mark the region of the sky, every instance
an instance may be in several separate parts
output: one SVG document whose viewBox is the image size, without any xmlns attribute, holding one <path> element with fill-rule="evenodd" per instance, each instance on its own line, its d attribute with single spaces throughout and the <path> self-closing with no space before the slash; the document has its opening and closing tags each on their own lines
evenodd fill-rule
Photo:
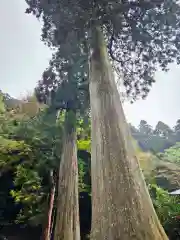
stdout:
<svg viewBox="0 0 180 240">
<path fill-rule="evenodd" d="M 41 77 L 43 70 L 48 66 L 48 62 L 51 57 L 51 51 L 40 41 L 41 29 L 40 22 L 33 16 L 25 14 L 26 5 L 25 0 L 1 0 L 0 3 L 0 52 L 0 89 L 14 97 L 20 97 L 26 93 L 33 90 L 37 82 Z M 124 107 L 125 113 L 128 121 L 137 126 L 142 118 L 154 127 L 159 120 L 160 120 L 166 123 L 170 126 L 174 126 L 177 119 L 180 118 L 180 66 L 172 64 L 168 73 L 164 73 L 159 70 L 156 74 L 156 82 L 153 86 L 146 100 L 140 100 L 133 104 L 124 103 Z"/>
</svg>

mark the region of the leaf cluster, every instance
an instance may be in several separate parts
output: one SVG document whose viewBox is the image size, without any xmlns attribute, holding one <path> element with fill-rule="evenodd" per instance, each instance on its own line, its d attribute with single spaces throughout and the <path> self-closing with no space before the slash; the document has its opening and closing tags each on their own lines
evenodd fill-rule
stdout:
<svg viewBox="0 0 180 240">
<path fill-rule="evenodd" d="M 96 25 L 100 25 L 104 34 L 111 59 L 115 62 L 115 67 L 122 79 L 128 95 L 134 100 L 139 96 L 146 97 L 154 81 L 154 73 L 159 67 L 164 71 L 168 70 L 168 64 L 174 62 L 180 63 L 180 6 L 178 0 L 145 0 L 124 0 L 120 1 L 110 0 L 111 1 L 103 0 L 91 0 L 85 1 L 79 0 L 73 1 L 57 0 L 26 0 L 29 6 L 26 13 L 32 13 L 38 18 L 43 19 L 42 39 L 49 47 L 58 48 L 61 60 L 66 54 L 65 60 L 70 58 L 77 49 L 82 49 L 89 54 L 89 50 L 91 46 L 91 31 Z M 74 43 L 71 48 L 67 47 L 73 38 Z"/>
<path fill-rule="evenodd" d="M 160 220 L 164 227 L 168 224 L 175 220 L 173 219 L 177 217 L 180 215 L 180 203 L 178 198 L 173 196 L 170 196 L 167 191 L 164 190 L 160 188 L 155 184 L 153 184 L 149 186 L 149 188 L 153 202 L 155 209 Z"/>
</svg>

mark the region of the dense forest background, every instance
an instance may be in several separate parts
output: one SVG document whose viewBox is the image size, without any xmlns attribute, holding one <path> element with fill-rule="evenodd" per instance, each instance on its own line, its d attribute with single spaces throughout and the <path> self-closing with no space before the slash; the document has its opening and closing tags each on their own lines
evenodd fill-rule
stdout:
<svg viewBox="0 0 180 240">
<path fill-rule="evenodd" d="M 138 127 L 136 127 L 130 124 L 131 132 L 133 136 L 138 142 L 143 151 L 162 152 L 166 149 L 174 145 L 178 142 L 180 141 L 180 119 L 178 119 L 174 127 L 172 128 L 162 121 L 157 122 L 156 126 L 154 128 L 150 125 L 149 125 L 147 121 L 143 120 L 141 120 Z"/>
<path fill-rule="evenodd" d="M 58 166 L 60 159 L 60 152 L 62 140 L 62 133 L 64 113 L 62 111 L 58 116 L 50 111 L 46 105 L 38 103 L 34 95 L 28 96 L 22 100 L 13 99 L 7 94 L 0 92 L 0 232 L 11 239 L 32 239 L 32 234 L 35 239 L 40 239 L 47 224 L 47 216 L 49 205 L 49 200 L 52 184 L 51 172 L 54 172 L 53 179 L 57 179 Z M 180 118 L 173 129 L 160 120 L 154 128 L 142 119 L 137 127 L 130 125 L 135 150 L 151 194 L 155 208 L 162 223 L 170 239 L 179 239 L 180 226 L 179 221 L 180 210 L 178 197 L 170 196 L 168 192 L 178 189 L 180 185 Z M 76 123 L 78 134 L 78 155 L 79 177 L 79 195 L 81 235 L 82 239 L 86 239 L 89 233 L 91 225 L 91 195 L 90 160 L 91 156 L 90 149 L 90 123 L 89 118 L 86 122 L 79 118 Z"/>
</svg>

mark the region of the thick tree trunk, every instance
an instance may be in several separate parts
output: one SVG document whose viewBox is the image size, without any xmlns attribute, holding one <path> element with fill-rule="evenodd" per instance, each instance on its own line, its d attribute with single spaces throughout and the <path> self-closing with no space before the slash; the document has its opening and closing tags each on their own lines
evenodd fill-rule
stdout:
<svg viewBox="0 0 180 240">
<path fill-rule="evenodd" d="M 141 240 L 162 240 L 168 239 L 158 219 L 152 204 L 147 188 L 131 143 L 131 136 L 124 114 L 111 66 L 110 65 L 106 48 L 100 29 L 96 28 L 93 33 L 92 52 L 90 63 L 90 95 L 92 126 L 92 164 L 91 168 L 92 176 L 92 229 L 91 240 L 101 240 L 105 239 L 112 240 L 128 240 L 132 239 Z"/>
<path fill-rule="evenodd" d="M 68 124 L 69 121 L 72 121 L 72 114 L 76 114 L 71 112 L 70 115 L 67 111 L 66 116 L 65 124 L 64 139 L 62 153 L 60 166 L 59 173 L 58 188 L 57 211 L 54 240 L 80 240 L 80 236 L 79 213 L 79 206 L 78 201 L 79 197 L 78 192 L 78 173 L 77 154 L 76 139 L 76 135 L 75 126 L 72 124 Z"/>
</svg>

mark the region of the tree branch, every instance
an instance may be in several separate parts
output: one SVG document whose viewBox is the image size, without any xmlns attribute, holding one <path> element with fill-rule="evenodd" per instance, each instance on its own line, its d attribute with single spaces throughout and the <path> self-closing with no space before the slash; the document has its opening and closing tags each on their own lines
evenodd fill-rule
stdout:
<svg viewBox="0 0 180 240">
<path fill-rule="evenodd" d="M 112 49 L 114 40 L 115 40 L 114 35 L 114 28 L 113 31 L 111 35 L 110 41 L 108 45 L 109 53 L 112 59 L 113 60 L 119 63 L 122 63 L 122 61 L 118 59 L 114 56 L 113 51 Z"/>
</svg>

